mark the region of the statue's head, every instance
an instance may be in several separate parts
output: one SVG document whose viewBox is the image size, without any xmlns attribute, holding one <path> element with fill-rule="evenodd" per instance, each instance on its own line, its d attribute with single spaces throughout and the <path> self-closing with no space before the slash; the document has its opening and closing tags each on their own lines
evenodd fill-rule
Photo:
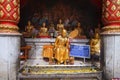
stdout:
<svg viewBox="0 0 120 80">
<path fill-rule="evenodd" d="M 95 36 L 93 36 L 97 39 L 100 38 L 99 33 L 95 33 Z"/>
<path fill-rule="evenodd" d="M 67 36 L 67 32 L 64 28 L 62 31 L 62 36 L 65 37 Z"/>
<path fill-rule="evenodd" d="M 59 19 L 59 23 L 62 23 L 62 19 Z"/>
<path fill-rule="evenodd" d="M 31 23 L 32 22 L 28 21 L 28 25 L 31 25 Z"/>
<path fill-rule="evenodd" d="M 78 27 L 82 25 L 81 24 L 79 21 L 77 24 Z"/>
<path fill-rule="evenodd" d="M 46 25 L 46 23 L 44 21 L 42 25 L 44 28 Z"/>
</svg>

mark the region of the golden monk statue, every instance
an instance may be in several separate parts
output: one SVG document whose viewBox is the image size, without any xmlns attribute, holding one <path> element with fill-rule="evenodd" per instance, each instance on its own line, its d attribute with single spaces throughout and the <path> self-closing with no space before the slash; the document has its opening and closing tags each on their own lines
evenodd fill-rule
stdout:
<svg viewBox="0 0 120 80">
<path fill-rule="evenodd" d="M 55 41 L 55 45 L 53 46 L 55 46 L 54 51 L 55 49 L 55 59 L 57 60 L 57 64 L 60 64 L 64 62 L 65 66 L 68 59 L 69 61 L 69 39 L 67 37 L 67 32 L 64 28 L 62 31 L 62 34 L 57 37 Z"/>
<path fill-rule="evenodd" d="M 92 56 L 94 53 L 96 55 L 100 55 L 100 40 L 99 33 L 95 33 L 93 40 L 92 38 L 90 42 L 91 52 Z"/>
<path fill-rule="evenodd" d="M 39 36 L 48 36 L 48 30 L 46 26 L 46 23 L 44 21 L 41 28 L 40 27 L 40 31 L 38 35 Z"/>
<path fill-rule="evenodd" d="M 64 24 L 63 26 L 62 21 L 63 20 L 59 19 L 59 23 L 57 25 L 57 30 L 59 33 L 60 34 L 61 34 L 63 29 L 64 29 Z"/>
</svg>

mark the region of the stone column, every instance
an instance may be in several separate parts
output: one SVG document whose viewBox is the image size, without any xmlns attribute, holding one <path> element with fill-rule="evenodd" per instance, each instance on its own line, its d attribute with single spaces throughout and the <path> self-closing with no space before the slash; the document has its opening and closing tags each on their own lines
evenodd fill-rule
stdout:
<svg viewBox="0 0 120 80">
<path fill-rule="evenodd" d="M 116 78 L 120 77 L 119 74 L 120 76 L 120 57 L 119 59 L 120 53 L 120 0 L 103 0 L 103 12 L 102 17 L 104 25 L 102 34 L 102 42 L 101 53 L 104 58 L 103 65 L 104 74 L 105 80 L 112 80 L 112 78 Z"/>
<path fill-rule="evenodd" d="M 20 14 L 19 9 L 20 7 L 19 0 L 0 0 L 0 80 L 16 80 L 17 78 L 17 73 L 19 64 L 18 59 L 19 61 L 18 56 L 20 52 L 20 35 L 22 35 L 18 32 L 18 28 L 17 23 L 19 22 Z"/>
</svg>

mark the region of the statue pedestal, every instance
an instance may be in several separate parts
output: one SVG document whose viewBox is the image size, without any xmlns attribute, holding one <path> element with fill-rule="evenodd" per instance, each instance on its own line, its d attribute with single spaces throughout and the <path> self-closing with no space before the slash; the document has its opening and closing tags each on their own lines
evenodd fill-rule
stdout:
<svg viewBox="0 0 120 80">
<path fill-rule="evenodd" d="M 20 53 L 20 34 L 14 34 L 10 33 L 12 34 L 5 33 L 1 34 L 3 33 L 0 33 L 0 46 L 1 44 L 0 49 L 0 80 L 16 80 L 17 78 L 17 73 L 18 67 L 19 65 L 18 66 L 19 62 L 18 57 Z"/>
<path fill-rule="evenodd" d="M 120 55 L 120 33 L 116 33 L 118 34 L 114 33 L 109 34 L 111 33 L 107 34 L 102 34 L 102 47 L 100 48 L 102 48 L 101 52 L 102 50 L 101 55 L 102 58 L 101 61 L 102 64 L 101 65 L 103 66 L 104 74 L 106 78 L 105 80 L 112 80 L 112 78 L 119 78 L 120 76 L 120 57 L 119 59 Z M 103 60 L 104 58 L 104 62 Z"/>
<path fill-rule="evenodd" d="M 42 52 L 43 50 L 43 45 L 47 45 L 54 44 L 55 40 L 54 38 L 38 38 L 34 39 L 30 38 L 26 38 L 25 40 L 27 44 L 28 45 L 32 46 L 32 47 L 29 54 L 29 61 L 31 62 L 33 60 L 37 62 L 39 62 L 35 64 L 43 65 L 47 65 L 50 63 L 43 60 Z M 89 40 L 87 39 L 73 39 L 71 43 L 71 44 L 76 43 L 74 44 L 86 45 L 87 44 Z M 78 64 L 78 62 L 75 63 Z"/>
</svg>

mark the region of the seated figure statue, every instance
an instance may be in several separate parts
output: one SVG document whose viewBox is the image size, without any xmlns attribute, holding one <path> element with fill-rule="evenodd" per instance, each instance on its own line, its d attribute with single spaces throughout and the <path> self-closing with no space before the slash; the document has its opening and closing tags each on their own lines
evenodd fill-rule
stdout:
<svg viewBox="0 0 120 80">
<path fill-rule="evenodd" d="M 59 18 L 59 23 L 57 25 L 57 30 L 60 35 L 61 35 L 62 31 L 64 28 L 64 24 L 62 24 L 62 20 L 60 19 Z"/>
<path fill-rule="evenodd" d="M 69 39 L 67 37 L 67 32 L 64 28 L 62 31 L 62 34 L 57 37 L 55 41 L 55 45 L 53 46 L 55 46 L 54 51 L 55 49 L 55 59 L 57 60 L 57 64 L 65 63 L 64 64 L 66 65 L 67 60 L 69 60 Z"/>
<path fill-rule="evenodd" d="M 69 37 L 72 38 L 86 38 L 86 35 L 85 37 L 84 32 L 81 26 L 81 23 L 79 22 L 78 21 L 77 26 L 71 33 L 70 31 Z"/>
<path fill-rule="evenodd" d="M 54 27 L 54 24 L 52 22 L 49 27 L 49 30 L 48 31 L 50 36 L 53 38 L 55 37 L 55 33 L 56 31 Z"/>
<path fill-rule="evenodd" d="M 28 21 L 28 25 L 25 27 L 25 31 L 29 33 L 31 33 L 34 27 L 33 28 L 33 24 L 32 26 L 30 21 Z"/>
<path fill-rule="evenodd" d="M 100 55 L 100 40 L 99 33 L 95 33 L 94 38 L 90 40 L 90 44 L 91 52 L 92 55 Z"/>
<path fill-rule="evenodd" d="M 32 37 L 32 35 L 34 27 L 29 20 L 28 23 L 26 27 L 25 28 L 25 32 L 23 32 L 23 36 L 26 37 Z"/>
<path fill-rule="evenodd" d="M 42 27 L 41 27 L 39 32 L 38 35 L 40 37 L 48 37 L 48 30 L 46 26 L 46 24 L 47 23 L 43 22 Z"/>
</svg>

